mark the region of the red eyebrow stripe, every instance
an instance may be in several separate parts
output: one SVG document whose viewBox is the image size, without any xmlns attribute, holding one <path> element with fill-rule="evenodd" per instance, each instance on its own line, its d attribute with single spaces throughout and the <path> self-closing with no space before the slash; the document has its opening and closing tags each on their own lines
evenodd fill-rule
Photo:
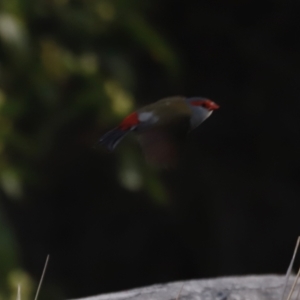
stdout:
<svg viewBox="0 0 300 300">
<path fill-rule="evenodd" d="M 135 112 L 133 112 L 133 113 L 129 115 L 123 120 L 119 126 L 121 130 L 127 130 L 136 125 L 139 124 L 138 114 Z"/>
<path fill-rule="evenodd" d="M 194 105 L 199 106 L 203 104 L 205 102 L 202 100 L 194 100 L 196 101 L 192 101 L 191 104 Z"/>
</svg>

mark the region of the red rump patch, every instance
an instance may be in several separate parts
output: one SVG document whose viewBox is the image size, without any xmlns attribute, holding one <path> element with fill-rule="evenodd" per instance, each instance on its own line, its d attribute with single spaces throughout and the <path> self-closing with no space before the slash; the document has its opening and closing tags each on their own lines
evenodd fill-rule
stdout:
<svg viewBox="0 0 300 300">
<path fill-rule="evenodd" d="M 121 130 L 128 130 L 132 128 L 132 127 L 137 125 L 139 122 L 138 118 L 138 114 L 135 112 L 134 112 L 128 116 L 121 122 L 120 126 L 119 126 Z"/>
</svg>

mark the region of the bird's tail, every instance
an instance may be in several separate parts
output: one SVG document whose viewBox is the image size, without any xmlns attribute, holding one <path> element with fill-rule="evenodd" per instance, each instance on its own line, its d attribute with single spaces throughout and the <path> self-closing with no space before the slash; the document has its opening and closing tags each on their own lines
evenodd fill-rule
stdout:
<svg viewBox="0 0 300 300">
<path fill-rule="evenodd" d="M 131 130 L 124 130 L 119 127 L 116 127 L 105 134 L 101 137 L 97 144 L 100 144 L 106 146 L 108 150 L 113 151 L 119 143 L 130 131 Z"/>
</svg>

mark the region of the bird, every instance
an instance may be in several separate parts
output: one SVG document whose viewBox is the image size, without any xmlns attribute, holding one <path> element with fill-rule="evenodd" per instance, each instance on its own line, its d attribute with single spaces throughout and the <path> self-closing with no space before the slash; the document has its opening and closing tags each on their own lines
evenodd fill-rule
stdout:
<svg viewBox="0 0 300 300">
<path fill-rule="evenodd" d="M 145 106 L 133 112 L 123 119 L 119 125 L 103 135 L 97 143 L 104 146 L 110 151 L 113 151 L 122 140 L 131 132 L 135 133 L 144 151 L 147 160 L 150 164 L 167 167 L 175 166 L 178 159 L 178 153 L 180 148 L 188 133 L 196 128 L 211 115 L 213 111 L 219 109 L 219 105 L 207 98 L 199 97 L 171 96 L 173 97 L 167 97 Z"/>
</svg>

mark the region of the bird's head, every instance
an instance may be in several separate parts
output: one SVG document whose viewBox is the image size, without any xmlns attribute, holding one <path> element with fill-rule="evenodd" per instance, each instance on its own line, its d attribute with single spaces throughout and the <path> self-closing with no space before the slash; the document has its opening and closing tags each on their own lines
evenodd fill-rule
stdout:
<svg viewBox="0 0 300 300">
<path fill-rule="evenodd" d="M 203 109 L 204 110 L 211 111 L 215 110 L 219 108 L 219 105 L 218 105 L 214 102 L 213 101 L 206 98 L 198 97 L 191 97 L 193 98 L 188 98 L 185 100 L 189 103 L 188 104 L 194 107 Z"/>
<path fill-rule="evenodd" d="M 219 105 L 214 102 L 213 101 L 206 98 L 198 97 L 194 97 L 190 98 L 186 98 L 187 103 L 191 109 L 192 114 L 191 119 L 191 129 L 193 129 L 200 125 L 201 123 L 211 115 L 213 111 L 218 109 Z"/>
</svg>

